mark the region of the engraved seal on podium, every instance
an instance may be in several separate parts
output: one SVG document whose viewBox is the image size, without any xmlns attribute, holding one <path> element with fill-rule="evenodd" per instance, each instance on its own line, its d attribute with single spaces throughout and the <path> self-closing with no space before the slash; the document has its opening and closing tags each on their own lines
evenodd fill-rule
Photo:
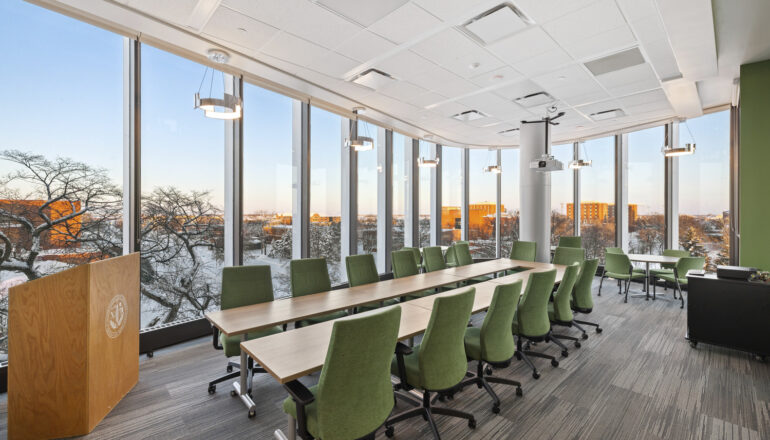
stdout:
<svg viewBox="0 0 770 440">
<path fill-rule="evenodd" d="M 108 306 L 105 317 L 105 329 L 108 336 L 113 339 L 118 337 L 122 332 L 125 326 L 127 319 L 127 303 L 125 297 L 120 294 L 113 296 Z"/>
</svg>

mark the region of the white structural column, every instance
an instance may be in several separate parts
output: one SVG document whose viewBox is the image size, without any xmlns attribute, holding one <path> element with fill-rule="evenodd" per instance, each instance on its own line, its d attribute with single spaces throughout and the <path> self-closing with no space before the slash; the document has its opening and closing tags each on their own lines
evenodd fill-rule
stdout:
<svg viewBox="0 0 770 440">
<path fill-rule="evenodd" d="M 123 43 L 123 209 L 123 253 L 127 254 L 140 250 L 141 179 L 140 175 L 141 153 L 141 76 L 140 57 L 141 45 L 137 40 L 125 37 Z"/>
<path fill-rule="evenodd" d="M 469 198 L 470 200 L 469 161 L 470 157 L 468 148 L 462 148 L 461 165 L 461 240 L 465 241 L 469 240 Z"/>
<path fill-rule="evenodd" d="M 430 246 L 438 246 L 441 244 L 442 224 L 442 169 L 443 165 L 442 160 L 442 148 L 440 144 L 431 144 L 430 149 L 432 158 L 438 160 L 438 164 L 435 168 L 431 168 L 430 177 Z"/>
<path fill-rule="evenodd" d="M 666 224 L 665 247 L 669 249 L 679 249 L 679 224 L 678 220 L 679 206 L 679 157 L 665 157 L 665 218 Z M 679 122 L 675 121 L 665 125 L 665 146 L 675 148 L 679 146 Z"/>
<path fill-rule="evenodd" d="M 580 198 L 581 190 L 581 168 L 576 168 L 572 170 L 573 174 L 573 235 L 576 236 L 581 236 L 581 202 Z M 580 157 L 580 142 L 573 142 L 573 160 L 578 160 Z"/>
<path fill-rule="evenodd" d="M 405 143 L 405 170 L 407 179 L 405 187 L 405 205 L 404 228 L 404 247 L 419 247 L 419 170 L 417 161 L 419 153 L 419 141 L 415 139 L 406 138 Z"/>
<path fill-rule="evenodd" d="M 615 210 L 616 232 L 616 246 L 621 247 L 625 252 L 629 252 L 629 229 L 628 202 L 628 133 L 615 135 Z"/>
<path fill-rule="evenodd" d="M 550 261 L 550 201 L 551 197 L 550 174 L 546 172 L 539 172 L 529 167 L 530 162 L 538 160 L 543 153 L 550 150 L 550 125 L 545 120 L 535 122 L 522 122 L 520 130 L 520 199 L 521 203 L 520 220 L 520 239 L 524 241 L 533 241 L 537 243 L 537 261 L 546 262 Z"/>
<path fill-rule="evenodd" d="M 393 131 L 378 127 L 377 138 L 377 168 L 378 172 L 377 181 L 377 265 L 379 273 L 389 272 L 391 268 L 391 254 L 393 230 Z"/>
<path fill-rule="evenodd" d="M 307 102 L 295 100 L 293 104 L 292 139 L 292 259 L 306 258 L 310 256 L 309 245 L 310 207 L 310 106 Z"/>
<path fill-rule="evenodd" d="M 233 120 L 224 120 L 224 126 L 225 134 L 224 138 L 225 144 L 225 180 L 224 184 L 225 194 L 224 229 L 224 266 L 242 265 L 242 206 L 243 202 L 242 191 L 243 117 Z M 224 74 L 224 92 L 237 97 L 243 97 L 243 77 Z"/>
<path fill-rule="evenodd" d="M 502 176 L 499 172 L 496 176 L 496 204 L 495 227 L 496 258 L 502 258 L 502 232 L 501 227 L 502 215 L 501 211 L 502 205 L 501 199 L 502 183 Z M 499 148 L 496 152 L 496 165 L 501 169 L 501 161 L 502 153 Z"/>
<path fill-rule="evenodd" d="M 358 223 L 357 214 L 357 190 L 358 176 L 357 153 L 355 149 L 345 145 L 347 140 L 357 137 L 357 121 L 342 117 L 341 130 L 341 137 L 342 141 L 341 152 L 341 262 L 346 256 L 357 254 L 357 227 Z"/>
</svg>

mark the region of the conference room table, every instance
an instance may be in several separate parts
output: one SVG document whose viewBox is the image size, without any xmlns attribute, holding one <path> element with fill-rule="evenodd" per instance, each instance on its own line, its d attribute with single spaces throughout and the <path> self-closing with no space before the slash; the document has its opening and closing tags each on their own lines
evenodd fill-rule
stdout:
<svg viewBox="0 0 770 440">
<path fill-rule="evenodd" d="M 645 281 L 644 285 L 645 299 L 649 301 L 650 295 L 649 296 L 650 279 L 650 263 L 665 264 L 676 264 L 680 258 L 677 257 L 649 254 L 628 254 L 629 260 L 633 262 L 645 263 Z M 638 294 L 631 295 L 632 296 L 642 296 Z"/>
<path fill-rule="evenodd" d="M 299 297 L 282 299 L 269 302 L 211 312 L 205 315 L 209 322 L 226 336 L 240 336 L 242 341 L 247 341 L 247 334 L 271 327 L 290 323 L 343 310 L 351 310 L 366 304 L 375 303 L 473 279 L 477 277 L 504 272 L 510 270 L 526 270 L 539 268 L 542 263 L 506 259 L 493 260 L 395 279 L 385 280 L 376 283 L 327 291 Z M 233 383 L 234 390 L 248 409 L 250 417 L 256 415 L 256 407 L 248 392 L 251 387 L 251 377 L 248 366 L 248 355 L 246 350 L 241 350 L 239 380 Z"/>
</svg>

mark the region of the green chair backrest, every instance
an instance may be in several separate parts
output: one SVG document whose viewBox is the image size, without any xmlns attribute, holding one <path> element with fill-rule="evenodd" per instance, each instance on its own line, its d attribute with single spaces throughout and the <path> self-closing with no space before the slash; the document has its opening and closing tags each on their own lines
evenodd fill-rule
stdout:
<svg viewBox="0 0 770 440">
<path fill-rule="evenodd" d="M 675 266 L 675 272 L 680 284 L 687 282 L 686 276 L 688 271 L 693 270 L 702 270 L 705 265 L 705 257 L 681 257 Z"/>
<path fill-rule="evenodd" d="M 604 268 L 605 272 L 620 274 L 624 274 L 625 275 L 630 273 L 632 269 L 632 266 L 628 256 L 625 254 L 607 253 L 605 256 L 605 264 Z"/>
<path fill-rule="evenodd" d="M 327 264 L 325 258 L 310 258 L 306 259 L 292 260 L 290 263 L 290 277 L 292 297 L 297 297 L 331 290 L 331 284 Z"/>
<path fill-rule="evenodd" d="M 221 310 L 249 305 L 273 301 L 274 297 L 271 275 L 270 265 L 256 265 L 254 266 L 243 266 L 225 267 L 222 272 L 221 291 Z"/>
<path fill-rule="evenodd" d="M 466 242 L 458 242 L 453 245 L 454 250 L 454 254 L 457 259 L 458 266 L 463 266 L 473 264 L 473 259 L 469 249 L 469 244 Z"/>
<path fill-rule="evenodd" d="M 573 294 L 573 307 L 580 310 L 590 310 L 593 308 L 592 293 L 592 284 L 598 267 L 599 261 L 598 259 L 592 259 L 590 260 L 586 260 L 583 264 L 578 278 L 575 284 Z"/>
<path fill-rule="evenodd" d="M 678 257 L 680 258 L 685 257 L 691 257 L 689 251 L 676 249 L 665 249 L 662 253 L 663 256 Z M 675 264 L 669 263 L 662 263 L 661 268 L 669 269 L 673 269 L 675 266 Z"/>
<path fill-rule="evenodd" d="M 558 246 L 555 251 L 553 260 L 553 264 L 570 265 L 576 263 L 582 264 L 585 259 L 585 249 L 581 248 L 570 247 L 566 247 Z"/>
<path fill-rule="evenodd" d="M 353 287 L 360 285 L 374 283 L 379 281 L 379 276 L 373 254 L 363 254 L 357 255 L 347 256 L 345 262 L 349 285 Z"/>
<path fill-rule="evenodd" d="M 531 273 L 529 277 L 526 289 L 519 304 L 516 312 L 519 332 L 526 336 L 538 337 L 546 335 L 550 329 L 550 324 L 547 305 L 554 285 L 556 274 L 556 268 L 548 271 Z"/>
<path fill-rule="evenodd" d="M 425 269 L 426 272 L 430 272 L 438 270 L 446 269 L 446 264 L 443 258 L 443 254 L 440 247 L 436 246 L 432 247 L 427 247 L 423 248 L 423 254 Z"/>
<path fill-rule="evenodd" d="M 522 280 L 513 283 L 496 286 L 491 303 L 488 310 L 481 328 L 480 339 L 482 360 L 489 362 L 504 362 L 512 358 L 515 352 L 515 345 L 511 329 L 513 318 L 521 294 Z"/>
<path fill-rule="evenodd" d="M 395 278 L 400 278 L 415 275 L 419 273 L 418 264 L 415 262 L 414 255 L 411 250 L 405 249 L 391 252 L 391 261 L 393 273 Z"/>
<path fill-rule="evenodd" d="M 582 240 L 580 236 L 559 236 L 558 247 L 563 247 L 578 248 L 582 247 Z"/>
<path fill-rule="evenodd" d="M 455 248 L 455 243 L 453 243 L 449 245 L 449 246 L 446 250 L 445 255 L 444 255 L 447 266 L 459 266 L 456 255 Z"/>
<path fill-rule="evenodd" d="M 618 247 L 606 247 L 606 253 L 624 254 L 625 253 L 622 248 Z"/>
<path fill-rule="evenodd" d="M 420 249 L 415 247 L 404 247 L 400 250 L 407 250 L 411 252 L 418 268 L 420 267 L 422 260 Z"/>
<path fill-rule="evenodd" d="M 418 357 L 420 376 L 420 382 L 425 390 L 443 390 L 454 386 L 461 382 L 467 370 L 467 359 L 465 354 L 464 341 L 465 330 L 469 321 L 475 294 L 475 288 L 469 288 L 455 294 L 439 297 L 434 302 L 428 326 L 421 342 Z"/>
<path fill-rule="evenodd" d="M 536 257 L 537 243 L 535 242 L 523 241 L 515 241 L 512 246 L 510 254 L 510 259 L 520 260 L 525 261 L 535 261 Z"/>
<path fill-rule="evenodd" d="M 326 358 L 320 376 L 316 395 L 319 436 L 324 439 L 350 439 L 362 437 L 376 430 L 392 412 L 394 401 L 390 370 L 390 364 L 397 341 L 401 314 L 401 308 L 397 306 L 361 316 L 339 319 L 334 322 Z"/>
<path fill-rule="evenodd" d="M 581 266 L 578 262 L 567 266 L 553 299 L 554 311 L 554 317 L 556 321 L 567 322 L 571 322 L 573 318 L 572 311 L 570 305 L 573 289 L 577 280 Z"/>
</svg>

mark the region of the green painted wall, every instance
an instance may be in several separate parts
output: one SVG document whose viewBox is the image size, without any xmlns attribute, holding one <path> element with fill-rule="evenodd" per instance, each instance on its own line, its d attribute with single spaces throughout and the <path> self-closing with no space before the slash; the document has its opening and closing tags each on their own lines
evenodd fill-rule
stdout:
<svg viewBox="0 0 770 440">
<path fill-rule="evenodd" d="M 740 208 L 740 265 L 756 267 L 765 270 L 770 270 L 770 60 L 741 66 L 740 85 Z"/>
</svg>

